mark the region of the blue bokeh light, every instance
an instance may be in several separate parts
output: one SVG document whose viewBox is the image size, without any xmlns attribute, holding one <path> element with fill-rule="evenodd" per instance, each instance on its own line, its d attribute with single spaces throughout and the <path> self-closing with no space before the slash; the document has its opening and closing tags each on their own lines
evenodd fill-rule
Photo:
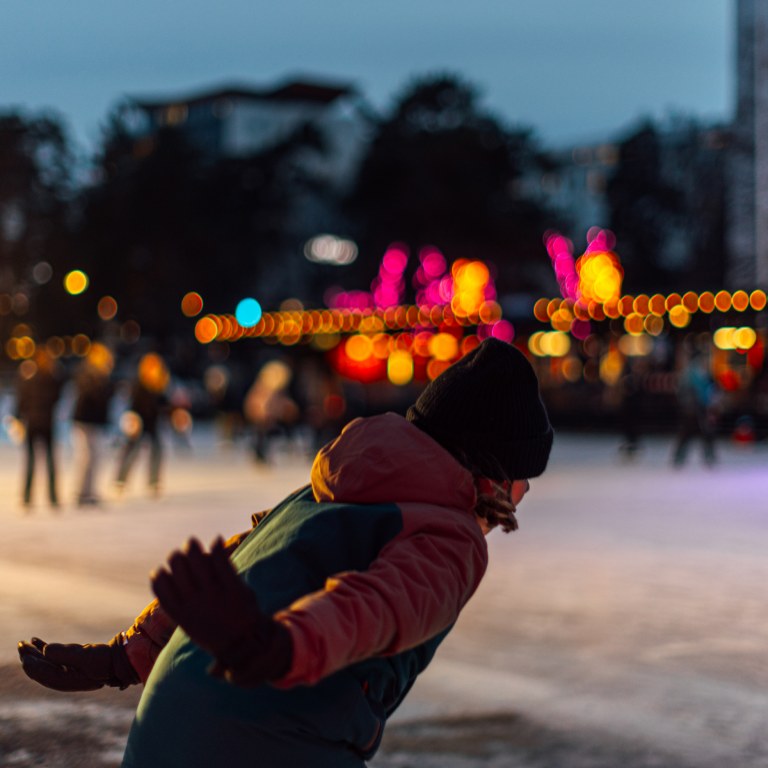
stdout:
<svg viewBox="0 0 768 768">
<path fill-rule="evenodd" d="M 238 323 L 244 327 L 253 327 L 259 322 L 262 316 L 262 308 L 258 301 L 252 298 L 247 298 L 240 301 L 237 306 L 235 313 L 235 317 Z"/>
</svg>

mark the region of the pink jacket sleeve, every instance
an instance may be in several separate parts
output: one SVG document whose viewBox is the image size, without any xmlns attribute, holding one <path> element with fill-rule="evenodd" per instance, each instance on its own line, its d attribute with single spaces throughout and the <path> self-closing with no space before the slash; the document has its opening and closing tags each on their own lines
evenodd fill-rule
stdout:
<svg viewBox="0 0 768 768">
<path fill-rule="evenodd" d="M 284 688 L 299 684 L 311 684 L 352 663 L 377 655 L 391 655 L 415 646 L 437 634 L 452 624 L 477 587 L 487 567 L 487 548 L 482 531 L 473 516 L 466 513 L 421 505 L 402 505 L 404 530 L 385 546 L 367 571 L 343 572 L 327 579 L 324 589 L 301 598 L 274 616 L 290 630 L 294 650 L 292 666 L 287 675 L 274 685 Z"/>
</svg>

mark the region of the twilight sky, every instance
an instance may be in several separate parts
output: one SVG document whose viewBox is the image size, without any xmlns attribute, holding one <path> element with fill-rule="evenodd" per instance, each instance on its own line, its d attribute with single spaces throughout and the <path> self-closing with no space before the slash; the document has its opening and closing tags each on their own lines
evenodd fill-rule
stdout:
<svg viewBox="0 0 768 768">
<path fill-rule="evenodd" d="M 684 113 L 708 119 L 728 119 L 734 106 L 735 0 L 407 0 L 67 0 L 4 0 L 0 6 L 0 111 L 53 109 L 64 118 L 82 148 L 91 146 L 108 111 L 123 95 L 169 96 L 227 83 L 261 87 L 295 74 L 355 83 L 374 106 L 384 110 L 411 77 L 447 70 L 457 73 L 481 89 L 484 105 L 507 123 L 531 126 L 546 145 L 615 135 L 640 117 Z"/>
</svg>

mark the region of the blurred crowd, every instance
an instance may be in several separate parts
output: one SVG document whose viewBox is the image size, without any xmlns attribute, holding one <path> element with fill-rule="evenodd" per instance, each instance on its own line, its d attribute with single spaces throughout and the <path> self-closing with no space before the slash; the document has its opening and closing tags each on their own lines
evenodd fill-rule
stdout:
<svg viewBox="0 0 768 768">
<path fill-rule="evenodd" d="M 356 401 L 322 359 L 289 360 L 276 356 L 259 362 L 254 372 L 227 363 L 211 364 L 197 380 L 175 376 L 167 361 L 158 353 L 149 351 L 134 360 L 117 361 L 108 347 L 97 342 L 75 363 L 54 358 L 44 346 L 37 349 L 34 356 L 20 363 L 13 382 L 7 384 L 2 402 L 4 435 L 20 446 L 23 463 L 20 503 L 27 510 L 44 489 L 51 509 L 58 509 L 63 500 L 82 508 L 101 505 L 106 495 L 121 496 L 146 455 L 146 487 L 150 496 L 160 497 L 168 442 L 172 441 L 180 450 L 192 450 L 192 424 L 200 419 L 214 424 L 218 444 L 223 447 L 243 446 L 255 462 L 266 465 L 271 461 L 276 439 L 288 440 L 310 453 L 336 435 L 350 415 L 349 403 Z M 59 453 L 64 445 L 70 453 L 72 499 L 61 500 Z"/>
<path fill-rule="evenodd" d="M 196 376 L 180 376 L 169 362 L 154 350 L 119 361 L 108 347 L 96 341 L 85 356 L 65 360 L 53 357 L 45 347 L 38 348 L 34 356 L 21 362 L 12 381 L 6 381 L 0 402 L 5 437 L 20 445 L 23 470 L 19 501 L 26 510 L 31 507 L 36 490 L 55 510 L 62 501 L 84 507 L 101 505 L 106 493 L 118 498 L 137 474 L 151 497 L 162 495 L 163 470 L 169 442 L 181 450 L 192 450 L 193 424 L 203 421 L 213 426 L 218 447 L 244 450 L 257 465 L 269 465 L 281 444 L 310 457 L 352 418 L 389 410 L 402 412 L 416 396 L 420 385 L 361 384 L 342 379 L 321 355 L 290 356 L 272 349 L 245 364 L 229 360 L 211 363 Z M 733 398 L 713 376 L 710 356 L 703 350 L 681 347 L 673 374 L 664 374 L 664 408 L 659 411 L 658 376 L 646 358 L 630 359 L 615 390 L 619 397 L 606 406 L 612 428 L 622 436 L 617 446 L 619 456 L 629 461 L 641 454 L 645 438 L 662 423 L 670 439 L 670 465 L 684 466 L 693 447 L 700 446 L 702 460 L 710 467 L 717 462 L 717 438 L 723 436 L 725 423 L 730 439 L 746 444 L 761 439 L 755 418 L 746 408 L 734 423 L 724 417 Z M 61 499 L 58 455 L 64 447 L 69 454 L 67 486 L 71 498 Z M 136 471 L 136 464 L 144 464 L 147 469 Z M 575 398 L 570 407 L 579 408 Z"/>
</svg>

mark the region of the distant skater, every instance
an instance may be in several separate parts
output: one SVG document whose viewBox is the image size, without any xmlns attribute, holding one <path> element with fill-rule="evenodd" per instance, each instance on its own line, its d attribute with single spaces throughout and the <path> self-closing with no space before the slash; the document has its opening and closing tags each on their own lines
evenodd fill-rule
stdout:
<svg viewBox="0 0 768 768">
<path fill-rule="evenodd" d="M 36 352 L 33 359 L 24 361 L 19 370 L 17 384 L 17 414 L 25 429 L 24 446 L 26 455 L 22 505 L 26 508 L 31 506 L 36 452 L 38 446 L 44 448 L 46 460 L 48 496 L 51 508 L 57 508 L 59 504 L 58 498 L 55 453 L 55 435 L 54 412 L 60 397 L 63 379 L 56 361 L 42 346 Z"/>
<path fill-rule="evenodd" d="M 676 390 L 678 409 L 678 429 L 673 454 L 673 465 L 680 468 L 685 462 L 691 441 L 697 438 L 701 440 L 704 461 L 708 467 L 716 464 L 715 439 L 716 413 L 715 409 L 716 395 L 716 385 L 709 372 L 706 359 L 701 353 L 694 353 L 681 369 Z"/>
<path fill-rule="evenodd" d="M 646 368 L 645 363 L 640 360 L 633 360 L 620 381 L 621 395 L 620 418 L 624 440 L 618 449 L 626 459 L 633 459 L 640 447 L 640 440 L 642 427 L 645 417 L 645 399 L 644 380 Z"/>
<path fill-rule="evenodd" d="M 78 506 L 98 505 L 101 501 L 97 484 L 97 473 L 103 448 L 103 439 L 109 420 L 109 408 L 114 389 L 111 377 L 114 361 L 113 356 L 109 349 L 101 343 L 94 342 L 75 375 L 76 397 L 73 416 L 73 435 L 75 455 L 77 489 L 76 502 Z"/>
<path fill-rule="evenodd" d="M 138 363 L 136 379 L 131 383 L 130 410 L 123 418 L 125 441 L 120 458 L 116 482 L 119 493 L 123 491 L 132 468 L 143 443 L 149 443 L 149 467 L 148 484 L 152 495 L 158 496 L 161 490 L 160 479 L 163 451 L 160 435 L 160 418 L 167 405 L 166 392 L 170 379 L 169 371 L 162 357 L 155 353 L 146 353 Z"/>
</svg>

